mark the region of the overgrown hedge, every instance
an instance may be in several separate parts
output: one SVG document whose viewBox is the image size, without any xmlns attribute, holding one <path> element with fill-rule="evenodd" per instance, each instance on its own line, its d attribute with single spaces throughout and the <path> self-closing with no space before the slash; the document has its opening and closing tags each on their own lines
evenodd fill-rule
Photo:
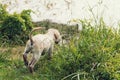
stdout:
<svg viewBox="0 0 120 80">
<path fill-rule="evenodd" d="M 2 5 L 0 5 L 0 12 L 1 10 L 0 15 L 0 22 L 1 20 L 0 27 L 0 43 L 3 44 L 3 43 L 14 44 L 14 45 L 19 44 L 25 43 L 26 39 L 28 39 L 28 35 L 31 30 L 33 26 L 30 14 L 31 12 L 31 10 L 23 10 L 20 14 L 14 13 L 15 14 L 10 14 L 6 11 L 6 7 Z"/>
<path fill-rule="evenodd" d="M 119 74 L 120 67 L 119 69 L 120 63 L 120 33 L 109 27 L 105 25 L 104 21 L 101 21 L 101 23 L 99 25 L 93 26 L 85 21 L 83 21 L 82 26 L 83 24 L 83 29 L 80 33 L 80 39 L 77 40 L 76 36 L 75 36 L 71 39 L 69 44 L 65 46 L 65 45 L 62 46 L 56 49 L 52 61 L 48 62 L 45 60 L 43 60 L 39 63 L 38 64 L 39 68 L 38 66 L 37 74 L 42 74 L 40 75 L 45 77 L 42 79 L 59 80 L 119 80 L 120 78 L 120 72 Z M 44 76 L 47 75 L 49 76 Z"/>
</svg>

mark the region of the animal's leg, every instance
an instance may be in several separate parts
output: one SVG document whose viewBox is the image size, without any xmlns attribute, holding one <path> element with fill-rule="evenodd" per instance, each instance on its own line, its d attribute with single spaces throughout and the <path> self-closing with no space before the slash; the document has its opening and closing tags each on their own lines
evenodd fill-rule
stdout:
<svg viewBox="0 0 120 80">
<path fill-rule="evenodd" d="M 27 54 L 30 52 L 31 48 L 26 47 L 24 52 L 23 55 L 24 64 L 27 66 L 28 66 Z"/>
<path fill-rule="evenodd" d="M 52 58 L 53 46 L 49 48 L 48 53 L 48 60 L 50 60 Z"/>
<path fill-rule="evenodd" d="M 33 69 L 36 62 L 36 59 L 33 57 L 29 65 L 29 69 L 32 74 L 34 70 Z"/>
<path fill-rule="evenodd" d="M 29 69 L 32 74 L 34 70 L 33 69 L 35 65 L 39 59 L 41 54 L 34 54 L 32 59 L 29 65 Z"/>
</svg>

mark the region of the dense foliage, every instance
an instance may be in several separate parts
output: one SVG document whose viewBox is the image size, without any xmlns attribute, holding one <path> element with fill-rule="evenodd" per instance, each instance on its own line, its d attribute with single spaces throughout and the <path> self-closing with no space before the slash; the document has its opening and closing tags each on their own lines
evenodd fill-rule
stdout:
<svg viewBox="0 0 120 80">
<path fill-rule="evenodd" d="M 24 65 L 22 58 L 22 54 L 21 50 L 25 49 L 21 47 L 15 48 L 17 49 L 19 48 L 16 53 L 11 47 L 6 50 L 1 50 L 2 52 L 2 54 L 0 54 L 1 59 L 0 62 L 1 66 L 0 79 L 4 79 L 11 80 L 15 79 L 19 80 L 23 79 L 24 80 L 40 80 L 38 79 L 47 80 L 119 80 L 120 78 L 120 72 L 119 74 L 120 67 L 119 69 L 120 63 L 120 38 L 120 33 L 109 27 L 105 25 L 104 21 L 101 20 L 99 25 L 93 26 L 85 20 L 81 20 L 83 21 L 79 21 L 82 23 L 83 29 L 78 35 L 74 34 L 74 37 L 71 38 L 69 43 L 61 46 L 56 45 L 54 50 L 54 54 L 52 60 L 50 61 L 46 59 L 47 55 L 41 57 L 40 61 L 39 61 L 35 67 L 35 73 L 31 75 Z M 11 58 L 17 55 L 15 59 Z M 77 38 L 78 36 L 79 34 L 79 39 Z M 4 52 L 4 56 L 3 54 Z M 8 71 L 9 69 L 9 73 Z"/>
<path fill-rule="evenodd" d="M 2 43 L 16 44 L 20 44 L 26 42 L 26 41 L 28 38 L 28 34 L 32 28 L 33 27 L 30 15 L 31 10 L 24 10 L 19 14 L 16 13 L 12 14 L 8 14 L 6 10 L 5 11 L 5 7 L 1 5 L 0 10 L 1 10 L 0 14 L 1 13 L 0 17 L 0 21 L 3 21 L 1 22 L 0 33 L 0 39 Z"/>
</svg>

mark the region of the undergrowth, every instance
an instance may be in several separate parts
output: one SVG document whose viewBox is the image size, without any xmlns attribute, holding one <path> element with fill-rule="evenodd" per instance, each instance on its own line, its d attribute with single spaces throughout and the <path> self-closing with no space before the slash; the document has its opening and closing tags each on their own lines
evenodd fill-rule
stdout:
<svg viewBox="0 0 120 80">
<path fill-rule="evenodd" d="M 89 5 L 89 9 L 93 16 L 95 25 L 91 25 L 93 23 L 88 20 L 79 20 L 79 23 L 83 24 L 82 25 L 82 29 L 79 33 L 73 29 L 76 27 L 69 28 L 69 26 L 63 25 L 58 25 L 54 23 L 50 25 L 49 21 L 47 22 L 40 23 L 36 23 L 37 27 L 42 25 L 46 27 L 46 29 L 51 28 L 49 27 L 54 27 L 60 30 L 60 32 L 67 34 L 64 38 L 66 42 L 60 46 L 61 45 L 55 45 L 53 56 L 51 60 L 46 59 L 47 55 L 41 57 L 39 61 L 35 66 L 35 71 L 32 75 L 24 65 L 22 57 L 22 52 L 24 51 L 24 47 L 23 46 L 13 45 L 15 43 L 9 44 L 7 44 L 6 38 L 2 41 L 6 41 L 4 44 L 1 40 L 0 43 L 1 44 L 0 51 L 0 80 L 120 80 L 120 41 L 120 30 L 115 30 L 114 28 L 107 26 L 104 22 L 103 18 L 97 19 L 93 12 L 94 7 L 92 9 Z M 25 31 L 29 30 L 33 27 L 32 26 L 31 20 L 29 14 L 28 15 L 26 11 L 23 11 L 20 16 L 20 14 L 8 15 L 8 14 L 5 10 L 4 6 L 0 5 L 0 7 L 3 7 L 2 12 L 3 12 L 9 16 L 2 15 L 4 16 L 0 16 L 0 21 L 3 20 L 7 20 L 11 25 L 11 21 L 8 20 L 10 19 L 14 19 L 13 24 L 15 19 L 15 21 L 15 25 L 11 26 L 16 32 L 13 31 L 12 35 L 17 35 L 13 33 L 17 33 L 17 28 L 21 28 L 22 29 L 26 26 Z M 23 35 L 24 34 L 24 30 L 23 29 L 23 34 L 19 35 L 19 37 L 14 37 L 12 36 L 19 45 L 21 41 L 16 40 L 18 39 L 20 40 L 23 38 L 19 38 L 24 36 L 23 40 L 25 41 L 27 36 Z M 1 27 L 5 28 L 3 24 L 11 27 L 3 21 L 1 24 L 0 22 L 0 29 Z M 11 38 L 7 39 L 7 40 L 11 39 L 12 40 L 10 35 L 6 33 L 5 35 L 7 35 Z M 16 21 L 20 21 L 23 26 L 20 26 L 22 25 L 16 22 Z M 16 18 L 15 15 L 19 17 L 19 19 Z M 26 22 L 21 22 L 21 19 L 23 21 L 25 20 Z M 9 32 L 9 30 L 8 30 L 4 32 Z M 4 39 L 1 36 L 0 39 Z M 7 28 L 2 30 L 5 30 L 9 27 L 6 27 Z M 6 17 L 11 17 L 7 19 Z M 18 27 L 14 26 L 17 25 Z M 13 47 L 10 47 L 12 45 Z"/>
<path fill-rule="evenodd" d="M 78 36 L 74 35 L 74 37 L 70 39 L 69 43 L 68 44 L 64 44 L 60 46 L 58 45 L 55 46 L 53 57 L 50 61 L 46 59 L 46 56 L 42 56 L 41 58 L 35 67 L 35 72 L 34 74 L 30 74 L 27 68 L 24 66 L 22 58 L 22 52 L 16 51 L 17 52 L 13 52 L 12 49 L 13 48 L 7 48 L 9 49 L 3 51 L 3 49 L 1 50 L 0 57 L 0 69 L 1 67 L 0 74 L 0 79 L 3 80 L 49 80 L 119 80 L 120 78 L 120 67 L 119 69 L 120 63 L 120 41 L 120 33 L 107 26 L 103 23 L 99 24 L 101 25 L 93 26 L 90 23 L 89 25 L 82 21 L 83 30 L 79 33 L 79 39 L 77 38 Z M 14 57 L 16 55 L 20 57 L 13 59 L 10 57 Z M 19 47 L 17 48 L 16 46 L 16 49 L 20 49 Z M 21 51 L 23 49 L 19 50 Z"/>
</svg>

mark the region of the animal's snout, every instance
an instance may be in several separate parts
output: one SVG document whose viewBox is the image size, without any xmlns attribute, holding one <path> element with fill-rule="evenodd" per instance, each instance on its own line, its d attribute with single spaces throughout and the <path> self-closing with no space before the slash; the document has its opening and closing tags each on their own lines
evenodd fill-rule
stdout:
<svg viewBox="0 0 120 80">
<path fill-rule="evenodd" d="M 54 42 L 57 44 L 60 42 L 60 39 L 59 39 Z"/>
<path fill-rule="evenodd" d="M 58 42 L 60 41 L 55 41 L 56 44 L 60 43 Z"/>
</svg>

